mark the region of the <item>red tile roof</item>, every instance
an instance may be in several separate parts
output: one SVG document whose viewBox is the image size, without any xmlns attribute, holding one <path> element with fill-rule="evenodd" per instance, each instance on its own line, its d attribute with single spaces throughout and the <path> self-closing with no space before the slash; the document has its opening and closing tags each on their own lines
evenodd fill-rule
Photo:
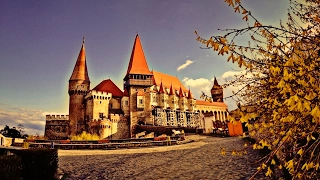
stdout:
<svg viewBox="0 0 320 180">
<path fill-rule="evenodd" d="M 74 69 L 70 78 L 70 80 L 84 80 L 90 82 L 89 78 L 88 73 L 86 62 L 86 55 L 84 43 L 84 39 L 82 45 L 82 46 L 77 59 Z"/>
<path fill-rule="evenodd" d="M 154 84 L 158 86 L 162 83 L 163 87 L 170 89 L 171 85 L 172 85 L 173 90 L 178 91 L 179 91 L 180 87 L 181 87 L 183 92 L 186 93 L 189 91 L 186 89 L 178 78 L 173 76 L 158 72 L 153 70 L 152 72 L 153 76 Z"/>
<path fill-rule="evenodd" d="M 211 103 L 208 101 L 200 100 L 196 100 L 196 105 L 200 105 L 213 106 L 227 107 L 227 105 L 225 103 L 221 102 L 211 102 Z"/>
<path fill-rule="evenodd" d="M 93 90 L 106 92 L 111 93 L 112 93 L 113 98 L 114 97 L 123 97 L 123 92 L 109 79 L 105 80 L 104 80 L 94 88 L 93 89 Z"/>
<path fill-rule="evenodd" d="M 137 34 L 135 39 L 134 44 L 131 55 L 130 60 L 127 71 L 126 76 L 130 74 L 139 74 L 148 75 L 152 75 L 152 74 L 149 69 L 148 66 L 143 50 L 138 34 Z"/>
<path fill-rule="evenodd" d="M 129 97 L 129 95 L 127 89 L 125 89 L 123 93 L 123 96 L 128 97 Z"/>
</svg>

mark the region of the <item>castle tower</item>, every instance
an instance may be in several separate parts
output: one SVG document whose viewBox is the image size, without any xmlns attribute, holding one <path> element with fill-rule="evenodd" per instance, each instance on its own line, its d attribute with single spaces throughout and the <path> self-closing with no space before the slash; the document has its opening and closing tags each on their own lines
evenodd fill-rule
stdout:
<svg viewBox="0 0 320 180">
<path fill-rule="evenodd" d="M 137 99 L 137 94 L 139 91 L 144 92 L 153 85 L 153 75 L 150 71 L 143 51 L 139 36 L 137 33 L 134 43 L 131 55 L 130 60 L 126 74 L 124 78 L 124 90 L 127 90 L 129 97 L 130 120 L 131 132 L 131 136 L 133 131 L 132 127 L 140 121 L 144 121 L 148 115 L 149 111 L 150 102 L 149 98 L 143 101 Z M 151 115 L 151 109 L 150 112 Z"/>
<path fill-rule="evenodd" d="M 69 97 L 69 117 L 70 121 L 69 128 L 69 135 L 73 136 L 77 134 L 79 129 L 80 129 L 79 124 L 84 126 L 84 113 L 85 111 L 84 96 L 89 92 L 90 88 L 90 83 L 86 62 L 86 56 L 84 42 L 84 38 L 83 41 L 82 46 L 80 51 L 74 68 L 71 76 L 69 80 L 69 85 L 68 89 Z"/>
<path fill-rule="evenodd" d="M 215 76 L 214 80 L 214 84 L 211 90 L 211 93 L 213 102 L 223 102 L 223 89 L 221 85 L 219 85 L 217 80 Z"/>
<path fill-rule="evenodd" d="M 148 66 L 143 50 L 138 33 L 135 38 L 134 44 L 131 55 L 130 60 L 128 67 L 127 72 L 124 78 L 124 89 L 128 89 L 131 87 L 149 87 L 153 85 L 152 82 L 152 77 L 153 75 L 149 69 Z M 129 91 L 129 95 L 131 94 Z"/>
</svg>

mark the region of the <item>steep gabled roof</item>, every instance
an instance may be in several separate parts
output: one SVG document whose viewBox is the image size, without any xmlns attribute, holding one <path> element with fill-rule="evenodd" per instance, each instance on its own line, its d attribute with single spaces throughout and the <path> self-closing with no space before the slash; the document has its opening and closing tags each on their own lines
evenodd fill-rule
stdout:
<svg viewBox="0 0 320 180">
<path fill-rule="evenodd" d="M 186 89 L 178 78 L 170 75 L 158 72 L 153 70 L 152 72 L 153 76 L 153 80 L 155 85 L 160 86 L 161 82 L 165 88 L 170 89 L 170 88 L 172 84 L 173 90 L 178 91 L 179 91 L 180 87 L 181 87 L 183 92 L 186 93 L 189 91 Z"/>
<path fill-rule="evenodd" d="M 93 90 L 106 92 L 111 93 L 112 93 L 113 98 L 114 97 L 123 97 L 123 92 L 109 79 L 105 80 L 104 80 L 94 88 L 93 89 Z"/>
<path fill-rule="evenodd" d="M 227 105 L 225 103 L 221 102 L 212 102 L 201 100 L 196 100 L 196 105 L 200 105 L 213 106 L 227 107 Z"/>
<path fill-rule="evenodd" d="M 148 75 L 152 75 L 152 74 L 149 69 L 148 66 L 143 50 L 138 33 L 135 38 L 135 39 L 131 55 L 130 60 L 127 71 L 126 76 L 130 74 L 139 74 Z"/>
<path fill-rule="evenodd" d="M 83 80 L 89 82 L 90 82 L 89 75 L 88 77 L 88 72 L 86 62 L 86 55 L 84 43 L 84 38 L 83 41 L 82 46 L 80 51 L 75 65 L 71 76 L 69 80 Z"/>
</svg>

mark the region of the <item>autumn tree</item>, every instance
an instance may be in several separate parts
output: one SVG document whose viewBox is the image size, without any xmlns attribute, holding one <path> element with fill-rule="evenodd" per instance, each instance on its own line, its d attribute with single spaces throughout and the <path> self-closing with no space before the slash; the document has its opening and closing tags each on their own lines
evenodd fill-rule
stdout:
<svg viewBox="0 0 320 180">
<path fill-rule="evenodd" d="M 287 20 L 280 22 L 278 26 L 265 25 L 255 18 L 254 14 L 244 7 L 239 0 L 224 0 L 228 5 L 233 8 L 235 13 L 239 13 L 246 26 L 239 29 L 226 29 L 223 36 L 213 36 L 207 39 L 202 37 L 196 31 L 197 39 L 208 48 L 217 51 L 218 55 L 226 56 L 226 60 L 236 64 L 246 72 L 236 77 L 236 79 L 225 84 L 225 87 L 235 85 L 242 88 L 232 96 L 237 100 L 242 122 L 246 123 L 250 132 L 250 136 L 256 138 L 257 142 L 251 146 L 255 149 L 269 148 L 270 152 L 260 160 L 261 165 L 253 176 L 260 172 L 264 172 L 267 177 L 275 174 L 276 169 L 286 169 L 294 179 L 315 179 L 320 178 L 320 99 L 320 26 L 320 0 L 306 0 L 305 2 L 289 0 L 290 7 Z M 238 37 L 248 37 L 248 44 L 239 44 Z"/>
</svg>

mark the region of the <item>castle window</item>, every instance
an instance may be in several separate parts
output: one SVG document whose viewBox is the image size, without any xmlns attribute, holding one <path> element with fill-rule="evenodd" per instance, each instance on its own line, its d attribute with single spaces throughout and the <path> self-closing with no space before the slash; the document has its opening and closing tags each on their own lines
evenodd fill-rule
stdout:
<svg viewBox="0 0 320 180">
<path fill-rule="evenodd" d="M 142 104 L 143 104 L 143 99 L 139 99 L 139 103 Z"/>
<path fill-rule="evenodd" d="M 99 118 L 103 119 L 103 113 L 99 113 Z"/>
<path fill-rule="evenodd" d="M 128 101 L 126 99 L 125 104 L 127 107 L 128 105 Z"/>
<path fill-rule="evenodd" d="M 100 103 L 101 105 L 101 100 Z"/>
<path fill-rule="evenodd" d="M 137 92 L 138 90 L 136 87 L 135 91 Z"/>
<path fill-rule="evenodd" d="M 114 104 L 110 103 L 110 107 L 112 110 L 113 105 Z"/>
</svg>

